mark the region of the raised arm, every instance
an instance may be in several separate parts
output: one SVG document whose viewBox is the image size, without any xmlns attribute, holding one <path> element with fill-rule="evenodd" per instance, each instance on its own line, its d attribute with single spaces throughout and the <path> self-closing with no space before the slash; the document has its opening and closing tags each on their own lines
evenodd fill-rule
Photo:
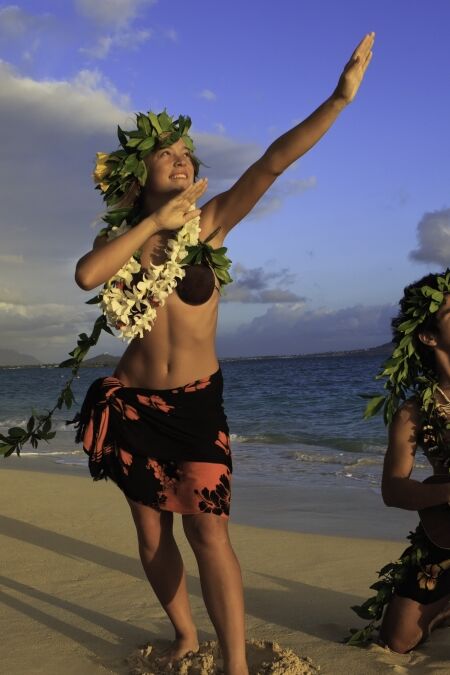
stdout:
<svg viewBox="0 0 450 675">
<path fill-rule="evenodd" d="M 382 496 L 386 505 L 409 510 L 417 510 L 446 503 L 450 500 L 450 484 L 424 484 L 410 478 L 414 463 L 414 458 L 417 446 L 417 433 L 421 423 L 419 410 L 414 401 L 408 401 L 398 410 L 390 427 L 389 434 L 389 444 L 385 457 L 382 484 Z"/>
<path fill-rule="evenodd" d="M 262 157 L 253 164 L 229 190 L 215 197 L 204 206 L 202 221 L 204 225 L 208 222 L 207 230 L 221 226 L 220 233 L 215 241 L 222 237 L 244 217 L 248 214 L 261 197 L 283 171 L 315 145 L 333 124 L 340 113 L 355 96 L 371 59 L 374 33 L 370 33 L 364 37 L 355 50 L 340 76 L 337 87 L 329 98 L 306 119 L 273 142 Z"/>
</svg>

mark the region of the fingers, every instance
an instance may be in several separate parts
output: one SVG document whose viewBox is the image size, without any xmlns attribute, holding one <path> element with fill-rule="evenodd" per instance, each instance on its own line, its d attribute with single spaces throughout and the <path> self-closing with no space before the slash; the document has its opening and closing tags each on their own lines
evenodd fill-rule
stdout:
<svg viewBox="0 0 450 675">
<path fill-rule="evenodd" d="M 201 215 L 201 209 L 195 209 L 185 213 L 183 217 L 183 224 Z"/>
<path fill-rule="evenodd" d="M 364 74 L 373 56 L 373 54 L 372 52 L 368 52 L 370 53 L 368 54 L 365 62 L 363 63 L 362 68 L 363 74 Z"/>
<path fill-rule="evenodd" d="M 188 200 L 190 204 L 194 202 L 201 196 L 205 193 L 208 183 L 207 178 L 203 178 L 198 181 L 187 188 L 182 192 L 180 194 L 177 199 L 181 200 Z"/>
<path fill-rule="evenodd" d="M 359 57 L 364 61 L 367 55 L 373 47 L 375 36 L 375 32 L 367 33 L 364 38 L 360 42 L 354 51 L 350 60 L 350 61 L 355 60 Z"/>
</svg>

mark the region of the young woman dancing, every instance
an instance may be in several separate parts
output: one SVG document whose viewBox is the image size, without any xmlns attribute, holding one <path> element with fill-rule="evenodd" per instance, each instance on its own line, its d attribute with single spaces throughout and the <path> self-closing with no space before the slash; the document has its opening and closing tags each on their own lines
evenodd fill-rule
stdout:
<svg viewBox="0 0 450 675">
<path fill-rule="evenodd" d="M 368 417 L 384 406 L 385 419 L 389 426 L 389 443 L 385 457 L 382 484 L 382 495 L 387 506 L 419 511 L 421 523 L 409 537 L 411 543 L 397 562 L 385 566 L 379 574 L 380 580 L 372 586 L 378 593 L 359 607 L 353 608 L 361 617 L 372 619 L 365 629 L 355 632 L 349 642 L 356 643 L 369 639 L 387 603 L 380 630 L 381 642 L 396 652 L 408 652 L 427 637 L 432 629 L 449 615 L 450 587 L 450 408 L 450 269 L 441 274 L 431 274 L 405 288 L 398 316 L 392 321 L 394 349 L 392 356 L 384 365 L 380 376 L 386 379 L 387 395 L 374 397 L 367 408 Z M 419 447 L 432 467 L 433 475 L 423 483 L 411 478 L 416 452 Z"/>
<path fill-rule="evenodd" d="M 76 282 L 86 291 L 105 284 L 99 296 L 106 318 L 131 341 L 113 376 L 94 381 L 85 399 L 79 421 L 79 436 L 90 459 L 91 474 L 96 478 L 109 477 L 117 483 L 127 499 L 136 526 L 140 556 L 147 578 L 175 629 L 175 641 L 168 657 L 171 662 L 198 648 L 197 633 L 190 610 L 183 563 L 172 533 L 173 512 L 182 514 L 183 528 L 197 560 L 205 604 L 217 633 L 227 675 L 246 675 L 243 595 L 240 569 L 228 537 L 231 466 L 228 428 L 222 402 L 222 378 L 215 350 L 215 338 L 220 286 L 229 281 L 223 241 L 230 231 L 253 207 L 282 172 L 317 143 L 356 94 L 371 58 L 374 35 L 370 33 L 361 41 L 344 70 L 332 95 L 309 117 L 275 141 L 229 190 L 210 199 L 200 210 L 194 205 L 206 192 L 207 179 L 196 180 L 199 165 L 188 133 L 190 120 L 184 116 L 174 120 L 166 114 L 137 114 L 137 130 L 119 133 L 120 149 L 109 154 L 99 153 L 95 176 L 109 209 L 103 219 L 107 224 L 90 251 L 76 265 Z"/>
</svg>

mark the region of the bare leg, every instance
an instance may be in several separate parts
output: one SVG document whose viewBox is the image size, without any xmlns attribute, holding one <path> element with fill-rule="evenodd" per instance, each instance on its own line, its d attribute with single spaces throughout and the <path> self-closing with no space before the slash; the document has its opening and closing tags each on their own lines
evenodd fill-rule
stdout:
<svg viewBox="0 0 450 675">
<path fill-rule="evenodd" d="M 196 557 L 198 565 L 203 596 L 207 610 L 217 633 L 224 661 L 224 675 L 248 675 L 245 652 L 245 633 L 243 592 L 240 568 L 228 536 L 228 520 L 212 514 L 183 516 L 183 524 L 186 535 Z"/>
<path fill-rule="evenodd" d="M 400 653 L 406 653 L 415 647 L 428 636 L 433 629 L 449 615 L 448 605 L 450 596 L 446 596 L 440 600 L 430 604 L 424 605 L 408 598 L 394 596 L 385 613 L 381 627 L 380 636 L 385 645 L 394 651 Z"/>
<path fill-rule="evenodd" d="M 127 499 L 133 516 L 137 531 L 140 557 L 146 575 L 157 597 L 175 629 L 175 641 L 169 655 L 169 660 L 174 660 L 181 657 L 190 651 L 197 651 L 199 646 L 196 628 L 193 622 L 187 591 L 186 578 L 182 558 L 173 536 L 173 513 L 159 512 L 152 508 Z"/>
</svg>

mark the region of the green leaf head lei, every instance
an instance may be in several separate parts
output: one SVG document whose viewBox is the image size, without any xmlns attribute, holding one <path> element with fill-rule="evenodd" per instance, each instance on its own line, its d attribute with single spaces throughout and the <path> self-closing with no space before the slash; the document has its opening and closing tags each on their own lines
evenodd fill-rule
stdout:
<svg viewBox="0 0 450 675">
<path fill-rule="evenodd" d="M 105 234 L 113 227 L 125 222 L 129 225 L 135 224 L 140 215 L 140 197 L 148 177 L 148 169 L 146 158 L 153 152 L 182 140 L 189 151 L 194 168 L 194 174 L 197 178 L 201 162 L 195 155 L 194 144 L 189 132 L 192 123 L 190 117 L 181 115 L 175 119 L 164 111 L 158 114 L 151 112 L 145 113 L 136 113 L 136 129 L 125 131 L 118 125 L 117 130 L 119 148 L 111 153 L 98 152 L 93 178 L 109 209 L 102 218 L 107 225 L 99 234 Z M 131 201 L 131 205 L 123 206 L 123 201 Z"/>
<path fill-rule="evenodd" d="M 400 302 L 400 310 L 398 316 L 392 320 L 393 338 L 394 349 L 390 357 L 385 362 L 376 378 L 385 380 L 384 387 L 386 394 L 370 397 L 363 417 L 368 418 L 383 410 L 385 424 L 390 424 L 395 413 L 405 400 L 413 396 L 418 400 L 421 409 L 427 418 L 434 413 L 434 395 L 437 384 L 437 375 L 434 363 L 434 356 L 430 348 L 423 344 L 419 337 L 420 333 L 437 331 L 437 314 L 450 290 L 450 268 L 440 274 L 430 274 L 405 288 L 403 297 Z"/>
</svg>

